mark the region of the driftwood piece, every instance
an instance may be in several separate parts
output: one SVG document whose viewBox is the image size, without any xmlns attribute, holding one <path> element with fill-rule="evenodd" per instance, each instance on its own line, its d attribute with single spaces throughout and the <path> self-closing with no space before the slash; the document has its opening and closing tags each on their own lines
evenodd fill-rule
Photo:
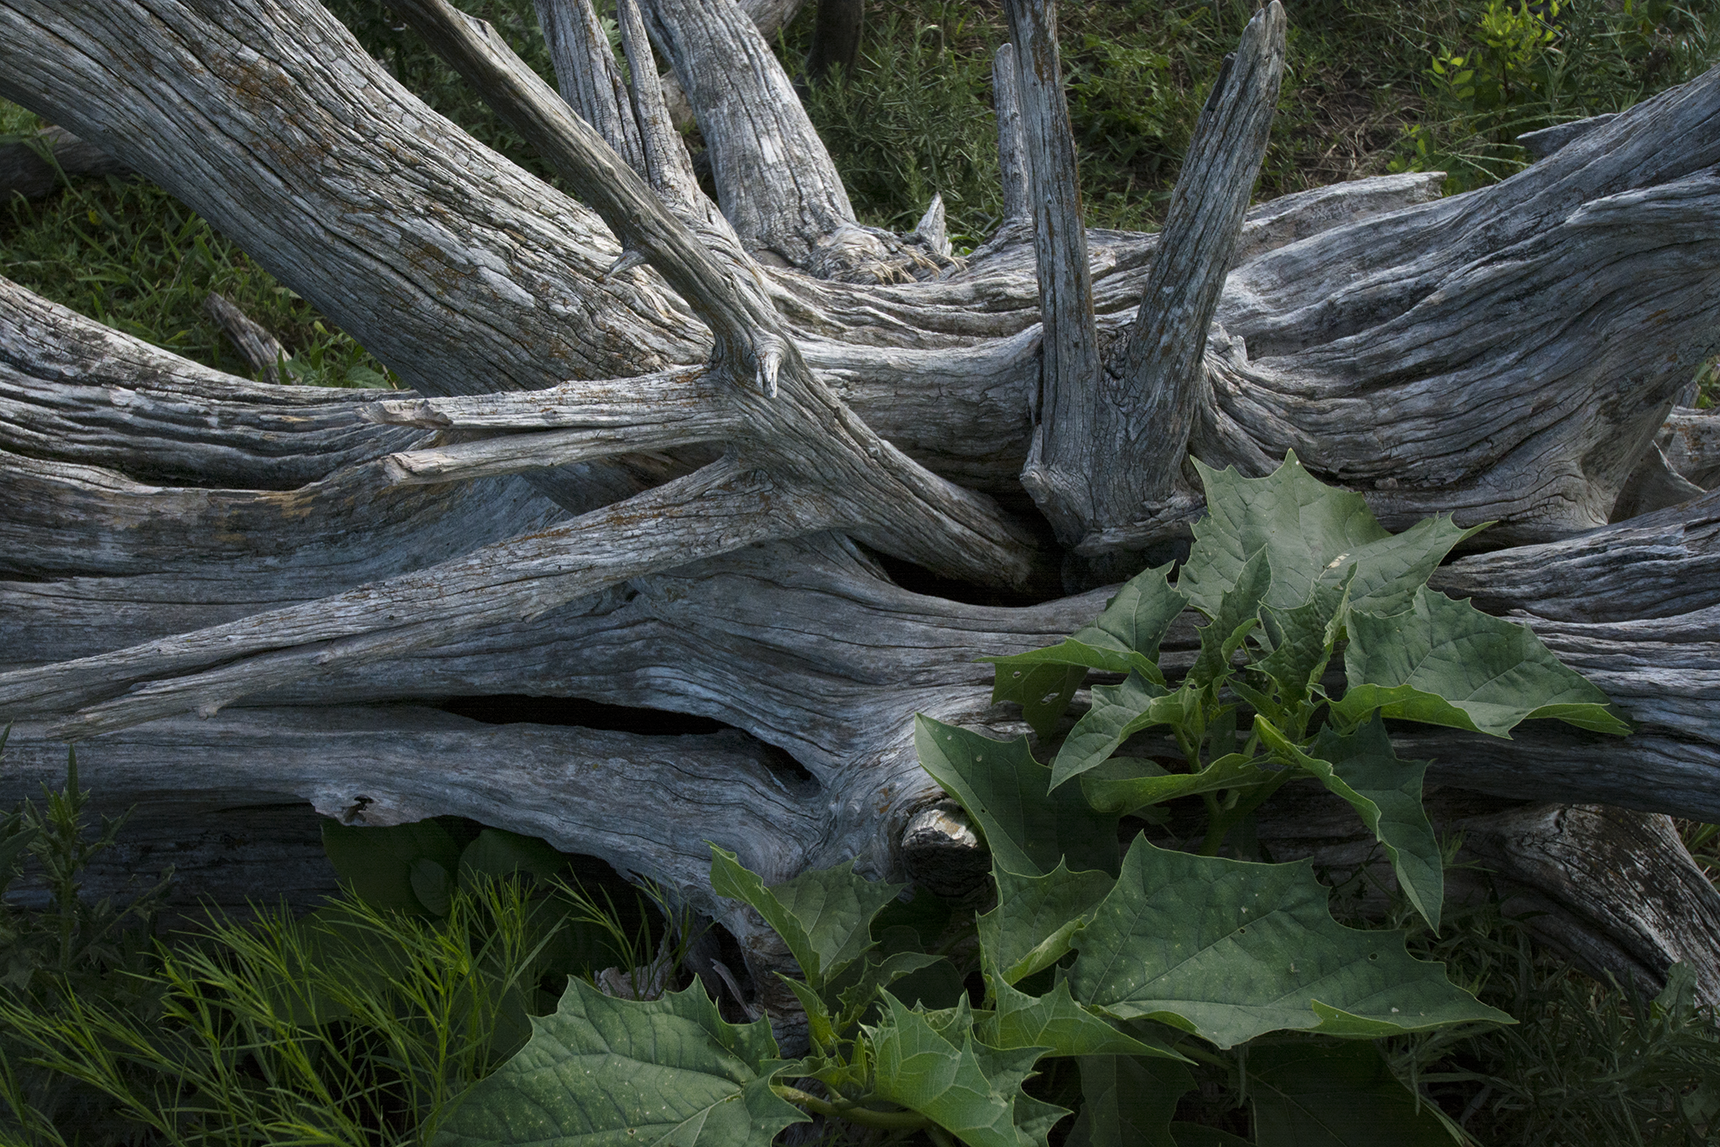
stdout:
<svg viewBox="0 0 1720 1147">
<path fill-rule="evenodd" d="M 41 198 L 54 190 L 64 176 L 131 176 L 131 169 L 99 148 L 58 127 L 44 128 L 34 139 L 0 143 L 0 203 L 16 195 L 29 199 Z"/>
<path fill-rule="evenodd" d="M 1042 597 L 1066 561 L 1094 570 L 1187 538 L 1193 496 L 1103 521 L 1032 522 L 1028 496 L 1064 399 L 1099 387 L 1100 344 L 1154 343 L 1140 312 L 1146 294 L 1188 300 L 1174 379 L 1204 379 L 1150 482 L 1173 485 L 1188 456 L 1261 474 L 1292 448 L 1321 477 L 1359 490 L 1393 529 L 1437 510 L 1499 523 L 1440 584 L 1534 625 L 1552 647 L 1608 690 L 1640 731 L 1622 742 L 1537 725 L 1502 743 L 1440 731 L 1395 731 L 1405 752 L 1436 759 L 1431 779 L 1495 794 L 1720 818 L 1720 750 L 1708 711 L 1720 664 L 1712 498 L 1684 500 L 1694 450 L 1652 452 L 1670 406 L 1713 345 L 1720 284 L 1719 72 L 1632 108 L 1497 187 L 1437 201 L 1433 174 L 1361 182 L 1242 210 L 1238 192 L 1163 237 L 1082 228 L 1046 2 L 1010 0 L 1035 214 L 958 267 L 945 256 L 936 204 L 908 240 L 858 228 L 783 75 L 737 4 L 670 1 L 618 9 L 633 86 L 618 90 L 606 43 L 572 56 L 573 83 L 638 130 L 638 160 L 624 157 L 489 31 L 440 0 L 395 3 L 524 135 L 589 208 L 528 177 L 423 107 L 311 0 L 225 6 L 116 0 L 0 0 L 0 95 L 23 102 L 162 182 L 388 362 L 414 394 L 318 396 L 231 379 L 114 335 L 0 282 L 0 605 L 7 628 L 0 716 L 20 718 L 19 758 L 58 769 L 60 736 L 83 735 L 92 784 L 235 787 L 294 796 L 355 820 L 465 812 L 661 878 L 712 912 L 702 841 L 749 837 L 747 858 L 774 876 L 852 858 L 882 876 L 972 857 L 912 752 L 914 712 L 1009 736 L 1017 715 L 993 709 L 983 656 L 1047 645 L 1097 613 L 1104 591 L 1028 605 L 970 604 L 902 587 Z M 1577 903 L 1636 895 L 1545 824 L 1498 853 L 1525 874 L 1557 856 L 1570 885 L 1526 877 L 1582 936 L 1614 928 Z M 645 29 L 685 77 L 711 149 L 726 218 L 695 193 L 658 112 Z M 582 699 L 632 711 L 608 740 L 539 722 L 484 727 L 432 707 L 496 695 Z M 1604 949 L 1653 975 L 1673 935 L 1646 927 Z M 729 727 L 673 746 L 649 722 L 668 711 Z M 782 958 L 752 922 L 728 916 L 761 971 Z M 568 761 L 601 742 L 615 771 L 568 776 Z M 1271 74 L 1273 6 L 1245 52 Z M 1186 667 L 1197 641 L 1186 626 L 1167 639 L 1167 668 Z M 1189 169 L 1247 173 L 1244 149 Z"/>
<path fill-rule="evenodd" d="M 627 87 L 623 84 L 609 41 L 590 0 L 534 0 L 538 17 L 563 99 L 640 175 L 647 173 L 638 123 L 632 113 Z"/>
</svg>

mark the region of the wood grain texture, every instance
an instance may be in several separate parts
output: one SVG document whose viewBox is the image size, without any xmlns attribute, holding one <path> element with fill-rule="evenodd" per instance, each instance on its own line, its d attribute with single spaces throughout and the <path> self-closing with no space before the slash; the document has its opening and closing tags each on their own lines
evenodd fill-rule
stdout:
<svg viewBox="0 0 1720 1147">
<path fill-rule="evenodd" d="M 1010 24 L 1023 143 L 1032 184 L 1033 239 L 1042 331 L 1038 393 L 1029 401 L 1037 422 L 1020 481 L 1066 546 L 1084 536 L 1092 516 L 1091 474 L 1073 475 L 1056 465 L 1055 448 L 1065 425 L 1077 433 L 1091 424 L 1100 364 L 1090 265 L 1077 176 L 1074 145 L 1062 83 L 1055 0 L 1009 0 L 1005 5 Z"/>
<path fill-rule="evenodd" d="M 1263 474 L 1291 447 L 1317 475 L 1359 491 L 1393 529 L 1434 511 L 1499 522 L 1438 584 L 1532 625 L 1551 647 L 1607 689 L 1640 731 L 1621 741 L 1534 723 L 1508 743 L 1427 730 L 1398 738 L 1438 782 L 1498 795 L 1720 818 L 1711 699 L 1720 677 L 1714 495 L 1672 504 L 1709 479 L 1704 426 L 1666 413 L 1714 342 L 1720 283 L 1720 71 L 1630 109 L 1501 185 L 1439 201 L 1432 173 L 1356 182 L 1242 210 L 1250 148 L 1223 145 L 1188 168 L 1229 191 L 1179 239 L 1082 228 L 1047 5 L 1011 0 L 1036 212 L 959 266 L 944 256 L 935 209 L 908 239 L 848 228 L 839 188 L 816 163 L 781 170 L 746 149 L 802 131 L 792 96 L 737 5 L 668 0 L 621 14 L 632 74 L 649 79 L 645 26 L 738 142 L 721 144 L 739 199 L 726 218 L 690 190 L 646 83 L 605 98 L 643 133 L 633 165 L 486 30 L 440 0 L 398 0 L 592 208 L 522 173 L 422 107 L 311 0 L 0 0 L 0 94 L 35 108 L 169 187 L 378 354 L 416 388 L 409 395 L 312 392 L 237 380 L 112 333 L 0 281 L 0 718 L 19 717 L 45 770 L 54 737 L 80 736 L 118 784 L 233 786 L 253 761 L 266 787 L 356 819 L 458 812 L 544 836 L 707 899 L 699 840 L 753 836 L 757 864 L 784 874 L 853 857 L 879 876 L 905 871 L 904 831 L 941 796 L 913 757 L 914 712 L 1003 736 L 1022 730 L 1013 711 L 992 708 L 985 656 L 1048 645 L 1098 612 L 1104 591 L 1026 606 L 972 605 L 902 589 L 884 566 L 1044 596 L 1066 554 L 1016 516 L 1063 407 L 1100 393 L 1099 347 L 1155 339 L 1139 309 L 1156 282 L 1182 284 L 1186 359 L 1208 388 L 1148 479 L 1161 483 L 1190 457 Z M 473 725 L 430 708 L 442 699 L 500 694 L 571 698 L 713 718 L 731 731 L 696 744 Z M 1635 895 L 1563 833 L 1524 822 L 1503 857 L 1572 873 L 1566 890 L 1526 876 L 1583 936 L 1609 930 L 1579 903 Z M 1194 496 L 1101 525 L 1051 508 L 1064 547 L 1098 561 L 1184 536 L 1202 507 Z M 1651 974 L 1677 938 L 1648 924 L 1604 951 Z M 1198 638 L 1184 625 L 1167 640 L 1167 668 L 1187 667 Z M 1653 844 L 1664 825 L 1595 829 Z M 1112 479 L 1096 470 L 1069 479 L 1082 498 Z"/>
</svg>

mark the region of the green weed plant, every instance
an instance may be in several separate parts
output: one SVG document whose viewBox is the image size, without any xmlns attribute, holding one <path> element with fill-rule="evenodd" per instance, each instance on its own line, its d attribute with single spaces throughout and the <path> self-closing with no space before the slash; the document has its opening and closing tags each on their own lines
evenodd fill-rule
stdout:
<svg viewBox="0 0 1720 1147">
<path fill-rule="evenodd" d="M 1045 744 L 1091 671 L 1109 674 L 1048 765 L 1036 760 L 1026 736 L 1006 743 L 922 717 L 915 728 L 920 762 L 980 828 L 991 855 L 994 898 L 986 911 L 956 921 L 846 867 L 812 872 L 770 888 L 723 850 L 713 847 L 713 889 L 756 910 L 792 952 L 802 975 L 785 979 L 807 1014 L 811 1054 L 785 1060 L 766 1020 L 731 1024 L 698 985 L 648 1002 L 612 999 L 576 982 L 518 1057 L 473 1089 L 442 1128 L 440 1147 L 606 1141 L 764 1147 L 785 1127 L 813 1116 L 976 1147 L 1044 1147 L 1053 1128 L 1080 1109 L 1067 1143 L 1441 1144 L 1462 1135 L 1446 1115 L 1403 1085 L 1376 1041 L 1513 1022 L 1407 950 L 1404 930 L 1346 928 L 1335 921 L 1311 864 L 1260 864 L 1219 855 L 1227 837 L 1286 782 L 1318 783 L 1351 805 L 1379 842 L 1420 925 L 1437 932 L 1443 904 L 1443 855 L 1420 802 L 1425 762 L 1397 758 L 1383 722 L 1408 719 L 1504 737 L 1522 720 L 1554 718 L 1603 734 L 1628 732 L 1598 689 L 1560 663 L 1528 630 L 1427 589 L 1426 580 L 1452 547 L 1477 532 L 1440 516 L 1393 536 L 1379 526 L 1359 495 L 1322 486 L 1293 458 L 1261 480 L 1200 468 L 1210 508 L 1173 583 L 1168 565 L 1132 578 L 1094 622 L 1054 647 L 996 659 L 995 702 L 1015 702 Z M 1253 1139 L 1174 1120 L 1201 1067 L 1238 1066 Z M 1204 804 L 1207 825 L 1194 852 L 1160 848 L 1121 824 L 1191 796 Z M 1173 682 L 1161 665 L 1160 642 L 1188 608 L 1204 619 L 1195 661 Z M 1041 1072 L 1064 1079 L 1052 1098 L 1023 1085 Z M 1331 688 L 1327 668 L 1341 655 L 1346 688 Z"/>
</svg>

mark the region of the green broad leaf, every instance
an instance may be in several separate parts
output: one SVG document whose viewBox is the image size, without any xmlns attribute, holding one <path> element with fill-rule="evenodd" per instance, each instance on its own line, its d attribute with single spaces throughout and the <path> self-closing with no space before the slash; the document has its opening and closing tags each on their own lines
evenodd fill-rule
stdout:
<svg viewBox="0 0 1720 1147">
<path fill-rule="evenodd" d="M 1163 687 L 1165 681 L 1157 665 L 1160 642 L 1173 621 L 1187 605 L 1186 599 L 1168 583 L 1169 564 L 1142 572 L 1124 584 L 1099 617 L 1057 646 L 1008 657 L 982 658 L 997 665 L 992 702 L 1013 701 L 1022 705 L 1027 721 L 1041 738 L 1049 737 L 1089 668 L 1125 674 L 1137 673 Z"/>
<path fill-rule="evenodd" d="M 459 875 L 463 884 L 469 884 L 475 876 L 507 876 L 517 872 L 525 872 L 540 881 L 547 881 L 559 874 L 567 863 L 567 858 L 544 840 L 486 826 L 462 852 L 459 862 Z"/>
<path fill-rule="evenodd" d="M 1202 612 L 1214 617 L 1224 593 L 1236 584 L 1244 564 L 1264 550 L 1275 575 L 1266 603 L 1282 611 L 1308 602 L 1315 582 L 1337 585 L 1354 569 L 1351 606 L 1389 613 L 1407 606 L 1410 594 L 1424 583 L 1453 546 L 1485 527 L 1459 528 L 1446 516 L 1428 519 L 1394 537 L 1380 526 L 1360 495 L 1324 485 L 1304 469 L 1291 451 L 1273 475 L 1258 479 L 1244 478 L 1233 469 L 1215 471 L 1196 461 L 1206 493 L 1209 514 L 1194 526 L 1196 541 L 1178 579 L 1178 586 Z"/>
<path fill-rule="evenodd" d="M 998 889 L 998 905 L 976 919 L 983 963 L 993 976 L 1010 985 L 1051 965 L 1070 950 L 1069 938 L 1116 883 L 1113 875 L 1097 870 L 1070 871 L 1062 860 L 1046 875 L 1015 873 L 994 858 L 992 870 Z"/>
<path fill-rule="evenodd" d="M 759 877 L 739 864 L 735 856 L 712 844 L 712 886 L 716 894 L 741 901 L 753 907 L 786 943 L 812 987 L 818 989 L 872 947 L 871 920 L 906 887 L 868 880 L 853 871 L 853 864 L 805 872 L 791 880 L 767 889 Z"/>
<path fill-rule="evenodd" d="M 1049 1049 L 1045 1054 L 1056 1056 L 1140 1056 L 1179 1059 L 1185 1058 L 1165 1045 L 1148 1043 L 1120 1031 L 1112 1023 L 1073 1001 L 1067 981 L 1060 981 L 1050 993 L 1040 997 L 1028 996 L 1005 984 L 996 986 L 996 1009 L 976 1020 L 975 1035 L 988 1046 L 1004 1049 L 1036 1047 Z"/>
<path fill-rule="evenodd" d="M 1013 702 L 1022 706 L 1024 719 L 1042 740 L 1052 737 L 1074 694 L 1087 676 L 1087 658 L 1072 663 L 1064 658 L 1080 655 L 1083 651 L 1066 649 L 1073 643 L 1067 641 L 1061 646 L 1008 658 L 997 658 L 992 703 Z"/>
<path fill-rule="evenodd" d="M 1170 693 L 1134 673 L 1117 686 L 1095 685 L 1092 690 L 1092 705 L 1072 729 L 1059 750 L 1052 767 L 1050 784 L 1055 788 L 1108 760 L 1129 737 L 1150 727 L 1187 723 L 1200 704 L 1199 692 L 1186 686 Z"/>
<path fill-rule="evenodd" d="M 1124 584 L 1092 624 L 1077 630 L 1071 640 L 1093 647 L 1135 652 L 1156 666 L 1160 643 L 1170 626 L 1187 606 L 1187 598 L 1167 580 L 1173 564 L 1168 564 L 1143 571 Z"/>
<path fill-rule="evenodd" d="M 974 1040 L 973 1019 L 964 1002 L 955 1010 L 957 1021 L 944 1024 L 940 1032 L 923 1013 L 912 1011 L 887 992 L 883 994 L 885 1012 L 880 1026 L 868 1030 L 875 1063 L 874 1096 L 928 1116 L 971 1147 L 1020 1147 L 1027 1143 L 1045 1144 L 1044 1138 L 1028 1139 L 1017 1127 L 1017 1102 L 1022 1098 L 1021 1087 L 1044 1048 L 990 1049 Z"/>
<path fill-rule="evenodd" d="M 1051 1130 L 1071 1113 L 1068 1109 L 1037 1098 L 1024 1092 L 1015 1099 L 1015 1116 L 1018 1135 L 1023 1142 L 1033 1144 L 1046 1144 Z"/>
<path fill-rule="evenodd" d="M 1448 1147 L 1458 1141 L 1428 1103 L 1421 1103 L 1393 1074 L 1377 1048 L 1371 1042 L 1300 1042 L 1252 1047 L 1248 1061 L 1249 1093 L 1253 1108 L 1257 1147 L 1377 1147 L 1384 1142 L 1396 1147 Z"/>
<path fill-rule="evenodd" d="M 1282 611 L 1269 605 L 1263 608 L 1263 621 L 1271 636 L 1273 648 L 1269 654 L 1255 663 L 1254 668 L 1264 673 L 1277 685 L 1280 702 L 1287 708 L 1300 707 L 1326 670 L 1343 623 L 1351 577 L 1341 586 L 1315 585 L 1308 603 Z"/>
<path fill-rule="evenodd" d="M 1195 1087 L 1195 1079 L 1187 1068 L 1176 1062 L 1160 1059 L 1138 1060 L 1123 1056 L 1087 1056 L 1079 1061 L 1083 1108 L 1066 1142 L 1066 1147 L 1180 1147 L 1172 1136 L 1171 1121 L 1181 1096 Z"/>
<path fill-rule="evenodd" d="M 915 741 L 921 765 L 967 811 L 983 834 L 995 861 L 1014 872 L 1045 875 L 1065 859 L 1073 870 L 1091 869 L 1116 873 L 1118 861 L 1116 831 L 1118 818 L 1096 813 L 1074 787 L 1049 793 L 1051 771 L 1034 760 L 1024 738 L 1002 742 L 922 716 L 916 716 Z"/>
<path fill-rule="evenodd" d="M 414 866 L 417 861 L 429 861 L 445 875 L 458 871 L 462 847 L 437 818 L 386 827 L 353 827 L 326 818 L 321 822 L 324 849 L 340 878 L 359 897 L 374 908 L 440 916 L 447 911 L 446 897 L 436 895 L 442 885 L 427 868 L 415 881 Z M 440 905 L 439 909 L 425 902 L 416 889 L 421 886 Z"/>
<path fill-rule="evenodd" d="M 1444 893 L 1442 854 L 1422 802 L 1423 780 L 1429 761 L 1398 759 L 1380 718 L 1376 715 L 1350 735 L 1342 735 L 1327 726 L 1314 740 L 1305 753 L 1262 717 L 1255 720 L 1263 741 L 1283 759 L 1318 777 L 1328 789 L 1351 804 L 1386 850 L 1399 883 L 1411 903 L 1436 932 L 1439 926 Z"/>
<path fill-rule="evenodd" d="M 1069 974 L 1074 998 L 1117 1019 L 1153 1019 L 1201 1036 L 1220 1047 L 1229 1047 L 1273 1030 L 1328 1031 L 1349 1036 L 1358 1018 L 1399 1033 L 1468 1022 L 1511 1022 L 1449 982 L 1441 965 L 1413 960 L 1397 932 L 1352 930 L 1334 922 L 1327 907 L 1328 891 L 1314 876 L 1310 862 L 1267 865 L 1162 850 L 1137 837 L 1125 859 L 1118 883 L 1072 942 L 1079 954 Z"/>
<path fill-rule="evenodd" d="M 1200 651 L 1186 678 L 1186 686 L 1201 688 L 1223 680 L 1232 673 L 1231 658 L 1259 623 L 1259 612 L 1273 582 L 1273 571 L 1264 548 L 1254 554 L 1239 570 L 1235 584 L 1223 593 L 1208 625 L 1199 629 Z"/>
<path fill-rule="evenodd" d="M 469 1088 L 433 1142 L 439 1147 L 531 1144 L 535 1147 L 597 1147 L 604 1144 L 662 1144 L 677 1147 L 767 1147 L 783 1128 L 808 1118 L 772 1092 L 772 1077 L 783 1069 L 767 1018 L 743 1026 L 726 1023 L 700 984 L 653 1001 L 614 1000 L 579 980 L 572 980 L 555 1014 L 533 1020 L 531 1042 L 493 1074 Z"/>
<path fill-rule="evenodd" d="M 846 1035 L 850 1027 L 867 1015 L 877 1001 L 881 989 L 940 964 L 949 965 L 945 957 L 922 952 L 904 950 L 881 955 L 874 950 L 858 967 L 833 985 L 841 1009 L 835 1024 L 839 1034 Z M 921 998 L 923 994 L 911 986 L 905 994 L 910 1000 Z"/>
<path fill-rule="evenodd" d="M 1606 694 L 1557 659 L 1528 627 L 1480 612 L 1468 600 L 1457 601 L 1424 588 L 1416 592 L 1410 610 L 1384 617 L 1351 610 L 1345 664 L 1349 689 L 1331 708 L 1341 722 L 1354 726 L 1376 710 L 1384 717 L 1413 720 L 1505 737 L 1521 720 L 1551 716 L 1596 732 L 1626 734 L 1630 727 L 1608 712 Z"/>
<path fill-rule="evenodd" d="M 1163 773 L 1158 775 L 1120 776 L 1110 769 L 1099 769 L 1081 776 L 1081 787 L 1087 800 L 1095 809 L 1120 816 L 1131 815 L 1146 807 L 1182 797 L 1251 786 L 1272 778 L 1274 773 L 1259 766 L 1253 757 L 1234 753 L 1216 759 L 1199 773 Z"/>
</svg>

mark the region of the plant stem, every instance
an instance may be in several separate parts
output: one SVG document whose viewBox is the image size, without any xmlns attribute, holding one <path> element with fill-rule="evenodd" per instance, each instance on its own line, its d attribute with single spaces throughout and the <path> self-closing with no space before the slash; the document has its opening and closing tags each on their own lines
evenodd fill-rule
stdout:
<svg viewBox="0 0 1720 1147">
<path fill-rule="evenodd" d="M 772 1090 L 780 1097 L 812 1113 L 831 1118 L 840 1118 L 863 1126 L 887 1130 L 932 1130 L 936 1125 L 929 1118 L 911 1111 L 883 1112 L 850 1103 L 835 1104 L 784 1084 L 772 1084 Z"/>
</svg>

